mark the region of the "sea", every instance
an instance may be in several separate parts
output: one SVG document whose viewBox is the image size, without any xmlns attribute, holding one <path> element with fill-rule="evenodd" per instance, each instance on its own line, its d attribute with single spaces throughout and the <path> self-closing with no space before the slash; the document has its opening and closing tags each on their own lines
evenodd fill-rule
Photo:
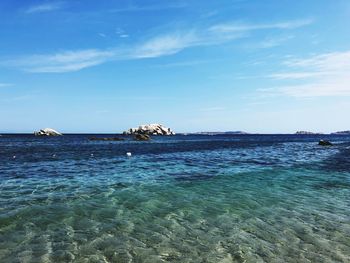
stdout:
<svg viewBox="0 0 350 263">
<path fill-rule="evenodd" d="M 0 263 L 49 262 L 182 262 L 214 263 L 249 262 L 350 262 L 350 135 L 195 135 L 155 136 L 150 141 L 140 142 L 128 137 L 123 141 L 90 141 L 89 137 L 114 137 L 110 135 L 71 134 L 58 137 L 36 137 L 32 135 L 6 134 L 0 137 Z M 335 145 L 327 147 L 317 145 L 320 139 L 330 140 Z"/>
</svg>

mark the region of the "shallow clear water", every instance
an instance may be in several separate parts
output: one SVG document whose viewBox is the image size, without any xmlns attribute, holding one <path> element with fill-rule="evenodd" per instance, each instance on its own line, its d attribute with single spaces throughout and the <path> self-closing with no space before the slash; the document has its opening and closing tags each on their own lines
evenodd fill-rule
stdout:
<svg viewBox="0 0 350 263">
<path fill-rule="evenodd" d="M 322 136 L 336 143 L 334 147 L 321 147 L 317 145 L 320 136 L 253 135 L 229 136 L 190 136 L 156 137 L 150 142 L 123 141 L 119 142 L 89 141 L 87 135 L 68 135 L 57 138 L 37 138 L 33 136 L 0 136 L 0 262 L 238 262 L 350 262 L 350 136 Z M 132 152 L 132 157 L 127 157 L 125 152 Z"/>
</svg>

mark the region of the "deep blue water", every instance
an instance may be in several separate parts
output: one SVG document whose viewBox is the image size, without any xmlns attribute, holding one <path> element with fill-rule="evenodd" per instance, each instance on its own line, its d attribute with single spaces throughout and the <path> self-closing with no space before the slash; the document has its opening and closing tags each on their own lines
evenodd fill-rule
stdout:
<svg viewBox="0 0 350 263">
<path fill-rule="evenodd" d="M 151 142 L 138 142 L 130 140 L 113 142 L 87 140 L 92 135 L 70 135 L 42 138 L 29 135 L 5 135 L 0 138 L 0 262 L 223 262 L 350 262 L 350 136 L 312 135 L 239 135 L 154 137 Z M 329 139 L 336 144 L 332 147 L 317 146 L 318 139 Z M 125 152 L 131 152 L 133 157 L 127 157 Z"/>
</svg>

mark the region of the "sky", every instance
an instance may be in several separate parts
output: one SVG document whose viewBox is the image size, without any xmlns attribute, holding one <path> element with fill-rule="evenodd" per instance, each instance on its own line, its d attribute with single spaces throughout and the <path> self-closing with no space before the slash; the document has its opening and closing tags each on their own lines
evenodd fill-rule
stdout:
<svg viewBox="0 0 350 263">
<path fill-rule="evenodd" d="M 299 130 L 318 132 L 330 132 L 350 129 L 350 0 L 313 0 L 303 1 L 281 0 L 171 0 L 120 0 L 116 1 L 76 0 L 45 1 L 41 0 L 0 0 L 0 132 L 31 132 L 48 126 L 64 133 L 97 132 L 118 133 L 141 124 L 160 123 L 178 132 L 215 131 L 244 131 L 254 133 L 293 133 Z"/>
</svg>

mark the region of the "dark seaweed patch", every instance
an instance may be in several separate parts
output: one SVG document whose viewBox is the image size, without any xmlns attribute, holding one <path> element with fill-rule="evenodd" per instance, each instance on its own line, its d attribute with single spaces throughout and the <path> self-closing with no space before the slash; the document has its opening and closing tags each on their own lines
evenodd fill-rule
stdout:
<svg viewBox="0 0 350 263">
<path fill-rule="evenodd" d="M 321 166 L 323 170 L 329 171 L 344 172 L 349 172 L 350 174 L 350 150 L 347 146 L 346 148 L 339 148 L 339 152 L 326 160 L 325 160 Z"/>
<path fill-rule="evenodd" d="M 313 187 L 316 189 L 323 189 L 327 190 L 340 189 L 350 189 L 350 183 L 346 182 L 334 181 L 328 181 L 320 183 L 314 185 Z"/>
</svg>

